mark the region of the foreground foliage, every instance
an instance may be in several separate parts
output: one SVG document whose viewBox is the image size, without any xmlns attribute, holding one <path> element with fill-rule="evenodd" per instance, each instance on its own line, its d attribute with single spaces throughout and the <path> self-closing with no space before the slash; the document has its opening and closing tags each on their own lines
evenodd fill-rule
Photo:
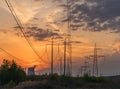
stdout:
<svg viewBox="0 0 120 89">
<path fill-rule="evenodd" d="M 87 75 L 87 74 L 82 77 L 73 77 L 61 75 L 54 74 L 52 75 L 48 75 L 44 74 L 46 75 L 32 76 L 27 76 L 26 81 L 20 83 L 16 86 L 13 88 L 11 89 L 120 89 L 119 80 L 118 82 L 114 82 L 110 80 L 103 77 L 95 77 Z M 15 84 L 11 81 L 10 85 L 14 85 Z M 9 89 L 8 87 L 7 89 Z"/>
<path fill-rule="evenodd" d="M 26 77 L 26 75 L 23 69 L 14 62 L 16 61 L 13 61 L 3 60 L 3 63 L 0 67 L 0 83 L 1 85 L 8 84 L 18 84 L 20 82 L 24 81 Z"/>
<path fill-rule="evenodd" d="M 40 84 L 35 85 L 33 89 L 69 89 L 84 88 L 90 88 L 100 86 L 98 87 L 103 87 L 103 84 L 107 84 L 109 82 L 102 77 L 94 77 L 86 75 L 85 75 L 82 77 L 74 77 L 66 76 L 62 75 L 60 76 L 56 74 L 52 74 L 54 75 L 49 75 L 33 76 L 29 76 L 27 77 L 27 81 L 36 81 Z M 34 86 L 29 85 L 24 87 L 26 88 L 24 89 L 29 89 Z"/>
<path fill-rule="evenodd" d="M 27 77 L 26 81 L 21 83 L 17 86 L 14 88 L 12 89 L 120 89 L 120 87 L 119 83 L 120 81 L 117 82 L 116 83 L 110 80 L 105 78 L 106 77 L 95 77 L 87 75 L 87 74 L 82 77 L 73 77 L 61 75 L 54 74 L 52 75 L 48 75 L 32 76 L 27 76 Z"/>
</svg>

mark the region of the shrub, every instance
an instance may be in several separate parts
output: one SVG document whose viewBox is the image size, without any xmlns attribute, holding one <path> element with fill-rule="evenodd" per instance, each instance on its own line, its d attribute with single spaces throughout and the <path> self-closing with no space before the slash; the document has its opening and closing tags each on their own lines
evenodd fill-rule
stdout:
<svg viewBox="0 0 120 89">
<path fill-rule="evenodd" d="M 88 74 L 85 74 L 82 78 L 83 81 L 88 82 L 100 83 L 105 82 L 105 79 L 102 77 L 89 76 Z"/>
<path fill-rule="evenodd" d="M 12 88 L 16 85 L 14 81 L 11 80 L 11 81 L 3 87 L 7 88 Z"/>
<path fill-rule="evenodd" d="M 23 69 L 14 62 L 16 61 L 13 61 L 3 60 L 3 63 L 0 68 L 0 83 L 3 85 L 9 83 L 11 81 L 15 82 L 16 84 L 25 80 L 26 76 L 26 75 Z"/>
</svg>

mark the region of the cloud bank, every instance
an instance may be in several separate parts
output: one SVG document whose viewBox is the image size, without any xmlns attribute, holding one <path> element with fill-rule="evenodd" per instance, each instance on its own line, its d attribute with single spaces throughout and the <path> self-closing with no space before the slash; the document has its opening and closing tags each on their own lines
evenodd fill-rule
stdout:
<svg viewBox="0 0 120 89">
<path fill-rule="evenodd" d="M 73 4 L 71 4 L 71 14 L 72 24 L 71 26 L 73 30 L 77 30 L 81 28 L 84 30 L 97 31 L 102 31 L 110 29 L 115 30 L 113 31 L 117 33 L 120 32 L 120 25 L 119 27 L 120 21 L 120 10 L 119 12 L 120 6 L 120 0 L 75 0 Z M 68 19 L 64 19 L 63 22 L 66 22 L 67 20 Z M 65 5 L 64 6 L 65 8 Z"/>
<path fill-rule="evenodd" d="M 31 38 L 31 37 L 38 41 L 43 41 L 48 40 L 48 38 L 52 37 L 53 35 L 55 39 L 62 39 L 62 35 L 58 33 L 52 31 L 48 29 L 45 29 L 37 27 L 29 27 L 26 29 L 28 29 L 25 33 L 27 37 Z"/>
</svg>

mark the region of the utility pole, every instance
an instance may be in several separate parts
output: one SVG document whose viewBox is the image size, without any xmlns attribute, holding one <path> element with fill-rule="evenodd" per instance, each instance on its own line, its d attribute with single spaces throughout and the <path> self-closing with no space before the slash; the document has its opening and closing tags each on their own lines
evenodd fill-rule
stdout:
<svg viewBox="0 0 120 89">
<path fill-rule="evenodd" d="M 60 75 L 62 75 L 62 57 L 60 57 Z"/>
<path fill-rule="evenodd" d="M 104 55 L 100 55 L 98 54 L 98 50 L 103 50 L 101 48 L 97 48 L 96 44 L 95 42 L 94 50 L 94 54 L 89 56 L 92 57 L 93 57 L 93 76 L 97 76 L 97 78 L 99 73 L 98 66 L 98 58 L 105 58 L 105 56 Z"/>
<path fill-rule="evenodd" d="M 51 36 L 51 44 L 46 44 L 49 45 L 50 45 L 51 49 L 51 57 L 50 62 L 51 60 L 50 64 L 51 68 L 50 69 L 50 73 L 53 74 L 54 74 L 54 62 L 55 64 L 54 59 L 54 46 L 56 45 L 58 48 L 58 55 L 56 56 L 59 56 L 59 61 L 62 61 L 62 57 L 61 59 L 60 52 L 60 47 L 59 49 L 60 44 L 53 44 L 55 43 L 54 38 L 54 36 Z M 61 67 L 59 68 L 62 70 L 61 68 L 62 68 L 62 62 L 60 64 Z M 46 52 L 47 54 L 47 51 Z M 59 65 L 59 64 L 58 63 L 58 65 Z M 59 70 L 59 69 L 58 68 L 58 70 Z"/>
<path fill-rule="evenodd" d="M 53 66 L 54 68 L 53 61 L 54 63 L 53 58 L 53 46 L 54 40 L 53 42 L 53 38 L 52 36 L 51 43 L 51 74 L 53 74 Z"/>
<path fill-rule="evenodd" d="M 65 37 L 64 46 L 64 75 L 66 75 L 66 39 Z"/>
</svg>

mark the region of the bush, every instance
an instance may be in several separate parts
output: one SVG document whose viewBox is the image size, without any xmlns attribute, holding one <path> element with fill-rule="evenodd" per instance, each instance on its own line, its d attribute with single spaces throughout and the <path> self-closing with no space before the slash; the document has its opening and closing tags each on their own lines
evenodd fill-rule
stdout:
<svg viewBox="0 0 120 89">
<path fill-rule="evenodd" d="M 88 74 L 85 74 L 82 78 L 83 81 L 88 82 L 101 83 L 107 81 L 102 77 L 89 76 Z"/>
<path fill-rule="evenodd" d="M 51 75 L 50 73 L 49 77 L 51 81 L 55 81 L 55 82 L 59 80 L 59 76 L 56 74 Z"/>
<path fill-rule="evenodd" d="M 0 83 L 3 85 L 9 83 L 11 81 L 15 82 L 16 84 L 25 80 L 26 76 L 26 75 L 23 69 L 14 62 L 16 61 L 13 61 L 3 60 L 3 63 L 0 68 Z"/>
<path fill-rule="evenodd" d="M 12 79 L 11 81 L 3 87 L 8 88 L 12 88 L 16 85 L 14 81 L 13 83 Z"/>
</svg>

